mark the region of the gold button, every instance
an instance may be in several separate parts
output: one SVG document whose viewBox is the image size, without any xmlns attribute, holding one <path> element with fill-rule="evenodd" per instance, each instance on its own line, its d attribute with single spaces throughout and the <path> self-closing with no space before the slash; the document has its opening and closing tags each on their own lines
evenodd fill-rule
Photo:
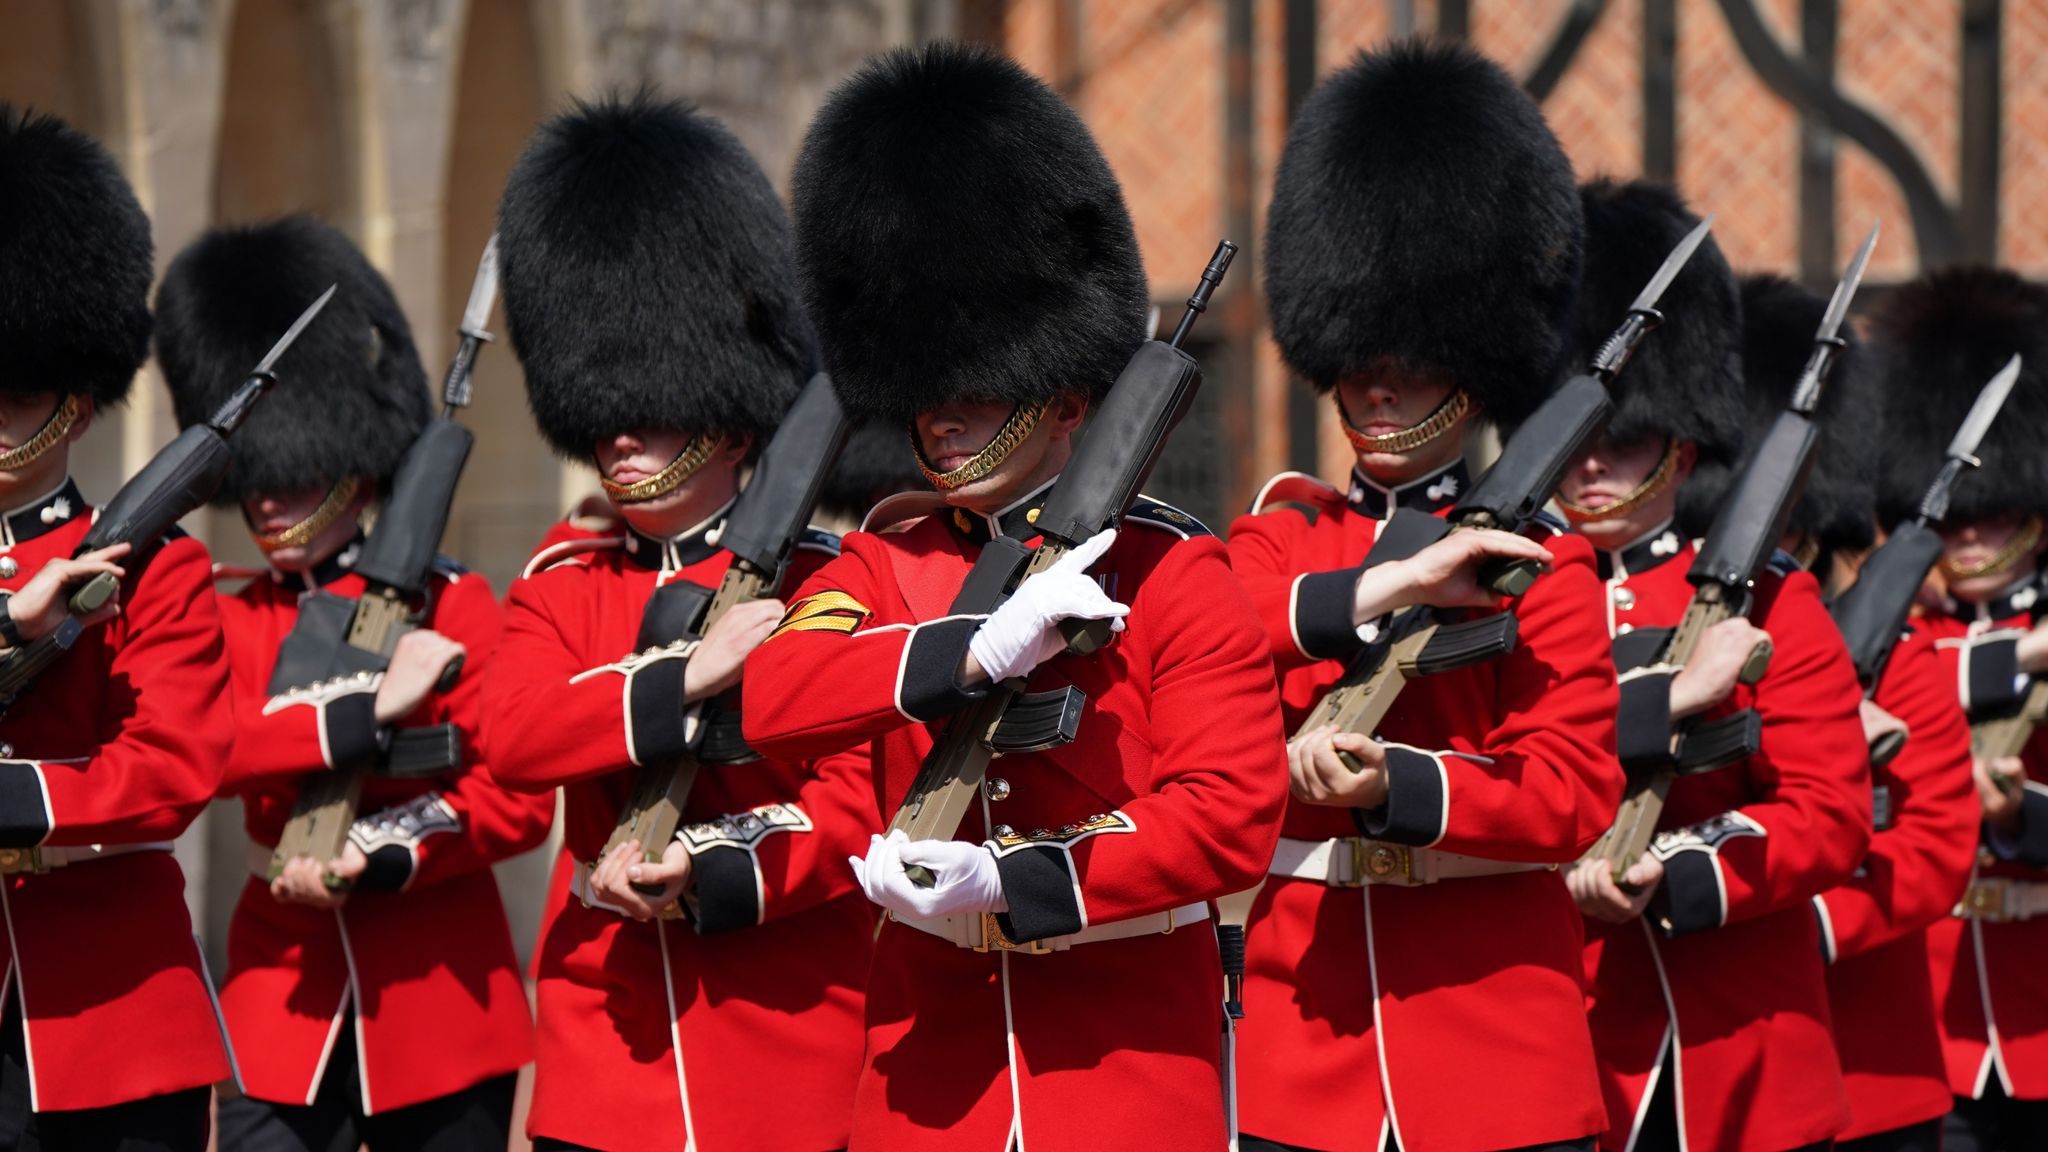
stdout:
<svg viewBox="0 0 2048 1152">
<path fill-rule="evenodd" d="M 1374 848 L 1368 856 L 1367 869 L 1372 876 L 1382 878 L 1392 875 L 1397 868 L 1398 856 L 1394 849 L 1383 845 Z"/>
<path fill-rule="evenodd" d="M 1031 508 L 1026 513 L 1025 518 L 1028 523 L 1035 524 L 1039 518 L 1040 513 L 1040 509 L 1036 508 Z"/>
<path fill-rule="evenodd" d="M 21 856 L 20 851 L 15 849 L 0 850 L 0 868 L 12 868 L 19 863 Z"/>
</svg>

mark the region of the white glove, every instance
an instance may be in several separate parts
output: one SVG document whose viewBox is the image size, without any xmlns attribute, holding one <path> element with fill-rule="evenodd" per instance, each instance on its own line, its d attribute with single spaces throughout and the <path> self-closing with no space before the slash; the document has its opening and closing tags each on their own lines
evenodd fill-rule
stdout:
<svg viewBox="0 0 2048 1152">
<path fill-rule="evenodd" d="M 1112 600 L 1086 572 L 1113 544 L 1116 533 L 1112 528 L 1099 533 L 1062 556 L 1052 566 L 1023 580 L 1013 595 L 980 625 L 969 641 L 969 651 L 993 683 L 1026 674 L 1067 647 L 1058 628 L 1060 621 L 1075 618 L 1091 620 L 1112 619 L 1112 631 L 1122 631 L 1130 607 Z"/>
<path fill-rule="evenodd" d="M 986 847 L 961 841 L 909 840 L 901 830 L 893 830 L 886 837 L 874 835 L 865 860 L 853 856 L 848 859 L 867 898 L 904 919 L 923 920 L 966 913 L 1001 912 L 1008 910 L 995 857 Z M 906 873 L 906 865 L 918 865 L 931 871 L 938 880 L 931 889 L 917 886 Z"/>
</svg>

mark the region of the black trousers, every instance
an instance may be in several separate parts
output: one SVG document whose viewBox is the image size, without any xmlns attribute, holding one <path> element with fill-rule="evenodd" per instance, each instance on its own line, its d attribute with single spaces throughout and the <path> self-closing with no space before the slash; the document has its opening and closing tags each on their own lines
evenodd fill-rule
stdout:
<svg viewBox="0 0 2048 1152">
<path fill-rule="evenodd" d="M 1881 1132 L 1851 1140 L 1836 1141 L 1835 1152 L 1942 1152 L 1942 1120 L 1936 1119 L 1922 1123 Z"/>
<path fill-rule="evenodd" d="M 220 1152 L 353 1152 L 364 1144 L 373 1152 L 502 1152 L 507 1147 L 517 1075 L 504 1075 L 422 1103 L 370 1116 L 361 1114 L 361 1084 L 351 1012 L 340 1032 L 312 1105 L 283 1105 L 241 1097 L 221 1101 L 218 1109 Z"/>
<path fill-rule="evenodd" d="M 1982 1100 L 1957 1097 L 1954 1108 L 1944 1122 L 1943 1131 L 1945 1152 L 2031 1152 L 2038 1149 L 2048 1149 L 2048 1100 L 2015 1100 L 2005 1095 L 1997 1080 L 1993 1077 Z"/>
<path fill-rule="evenodd" d="M 1502 1152 L 1593 1152 L 1595 1142 L 1593 1136 L 1578 1140 L 1531 1145 Z M 1241 1134 L 1239 1144 L 1241 1152 L 1317 1152 L 1315 1150 L 1268 1140 L 1255 1136 Z M 1399 1152 L 1399 1146 L 1390 1133 L 1386 1145 L 1386 1152 Z"/>
<path fill-rule="evenodd" d="M 36 1112 L 30 1110 L 29 1078 L 22 1019 L 10 994 L 4 1016 L 0 1016 L 0 1152 L 204 1152 L 208 1142 L 211 1087 L 200 1087 L 96 1109 Z"/>
</svg>

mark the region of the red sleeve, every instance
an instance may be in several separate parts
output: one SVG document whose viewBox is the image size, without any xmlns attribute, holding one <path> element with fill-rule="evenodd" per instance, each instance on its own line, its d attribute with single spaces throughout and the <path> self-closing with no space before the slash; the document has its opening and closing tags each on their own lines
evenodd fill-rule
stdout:
<svg viewBox="0 0 2048 1152">
<path fill-rule="evenodd" d="M 1916 631 L 1897 645 L 1879 683 L 1876 702 L 1908 726 L 1908 741 L 1895 759 L 1878 773 L 1887 825 L 1877 830 L 1862 865 L 1852 877 L 1815 899 L 1830 960 L 1857 955 L 1895 941 L 1947 916 L 1966 886 L 1976 850 L 1976 831 L 1980 810 L 1971 779 L 1970 735 L 1953 683 L 1927 636 Z"/>
<path fill-rule="evenodd" d="M 870 834 L 882 828 L 871 777 L 869 748 L 863 747 L 829 756 L 800 770 L 802 778 L 792 798 L 685 825 L 677 834 L 693 856 L 694 878 L 689 898 L 693 922 L 703 934 L 753 926 L 774 918 L 796 914 L 856 889 L 847 857 L 864 855 Z M 745 765 L 721 770 L 747 772 Z"/>
<path fill-rule="evenodd" d="M 1298 594 L 1305 577 L 1321 576 L 1326 584 L 1334 573 L 1308 573 L 1298 568 L 1312 529 L 1306 510 L 1290 504 L 1271 510 L 1239 517 L 1231 526 L 1228 546 L 1231 564 L 1254 609 L 1275 670 L 1281 676 L 1334 654 L 1310 654 L 1315 645 L 1300 633 L 1305 610 L 1310 616 L 1311 631 L 1318 622 L 1315 603 L 1305 609 Z M 1349 625 L 1348 615 L 1340 622 Z"/>
<path fill-rule="evenodd" d="M 167 543 L 140 574 L 129 577 L 121 597 L 121 615 L 107 625 L 112 654 L 101 688 L 97 747 L 84 759 L 7 762 L 8 774 L 0 777 L 0 796 L 35 788 L 47 844 L 68 846 L 170 840 L 183 831 L 214 794 L 235 737 L 234 715 L 227 690 L 228 671 L 208 556 L 197 540 L 181 537 Z"/>
<path fill-rule="evenodd" d="M 224 795 L 238 795 L 269 782 L 339 765 L 341 757 L 376 739 L 374 707 L 375 684 L 352 680 L 272 697 L 267 683 L 277 652 L 258 650 L 257 645 L 268 643 L 261 629 L 243 624 L 256 612 L 246 593 L 239 597 L 220 596 L 219 605 L 227 637 L 237 734 L 220 786 Z"/>
<path fill-rule="evenodd" d="M 1752 695 L 1762 722 L 1762 750 L 1744 763 L 1752 793 L 1749 802 L 1692 827 L 1662 832 L 1653 846 L 1667 869 L 1660 892 L 1665 930 L 1674 936 L 1758 917 L 1808 899 L 1845 881 L 1863 858 L 1871 838 L 1871 798 L 1867 751 L 1858 711 L 1861 694 L 1846 648 L 1820 599 L 1816 582 L 1807 572 L 1793 572 L 1770 594 L 1760 626 L 1771 635 L 1774 651 L 1768 671 Z"/>
<path fill-rule="evenodd" d="M 510 793 L 497 783 L 479 746 L 482 687 L 499 643 L 501 613 L 485 579 L 469 573 L 443 585 L 430 627 L 465 647 L 464 669 L 454 688 L 445 695 L 430 695 L 399 727 L 453 724 L 461 734 L 465 767 L 449 786 L 406 803 L 361 815 L 351 836 L 377 866 L 379 852 L 408 866 L 397 887 L 412 888 L 482 869 L 537 846 L 547 835 L 555 809 L 553 794 Z"/>
</svg>

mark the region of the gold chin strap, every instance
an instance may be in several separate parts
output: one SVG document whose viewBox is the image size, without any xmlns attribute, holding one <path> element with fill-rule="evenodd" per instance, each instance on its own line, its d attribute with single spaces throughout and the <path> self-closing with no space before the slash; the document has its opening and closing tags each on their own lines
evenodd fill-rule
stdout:
<svg viewBox="0 0 2048 1152">
<path fill-rule="evenodd" d="M 1384 454 L 1410 451 L 1439 437 L 1456 425 L 1471 410 L 1468 394 L 1461 387 L 1444 400 L 1430 415 L 1411 427 L 1383 435 L 1371 435 L 1354 428 L 1340 398 L 1338 406 L 1342 427 L 1355 452 Z"/>
<path fill-rule="evenodd" d="M 305 518 L 275 534 L 255 534 L 255 540 L 260 550 L 267 555 L 282 549 L 304 547 L 308 545 L 342 516 L 353 502 L 360 488 L 359 477 L 350 476 L 344 478 L 334 486 L 316 509 Z"/>
<path fill-rule="evenodd" d="M 678 488 L 715 455 L 724 444 L 724 434 L 700 435 L 682 450 L 673 461 L 656 474 L 631 484 L 621 485 L 600 477 L 601 488 L 615 504 L 645 503 L 667 495 Z"/>
<path fill-rule="evenodd" d="M 1049 401 L 1030 407 L 1019 405 L 987 445 L 966 462 L 958 467 L 943 473 L 935 470 L 925 456 L 915 426 L 910 430 L 910 438 L 918 465 L 925 479 L 939 492 L 955 489 L 984 477 L 996 469 L 1031 434 L 1049 406 Z"/>
<path fill-rule="evenodd" d="M 1971 579 L 2000 571 L 2011 566 L 2040 542 L 2043 530 L 2043 520 L 2037 515 L 2030 515 L 1994 555 L 1981 563 L 1967 566 L 1957 566 L 1944 558 L 1939 565 L 1944 576 L 1949 580 Z"/>
<path fill-rule="evenodd" d="M 1592 508 L 1577 504 L 1559 495 L 1554 498 L 1570 520 L 1575 523 L 1599 522 L 1624 516 L 1663 491 L 1671 482 L 1675 473 L 1679 454 L 1675 443 L 1667 439 L 1657 467 L 1650 476 L 1620 500 L 1599 508 Z"/>
<path fill-rule="evenodd" d="M 79 409 L 76 394 L 69 394 L 40 429 L 27 441 L 15 448 L 0 454 L 0 471 L 13 471 L 32 463 L 67 435 L 77 419 Z"/>
<path fill-rule="evenodd" d="M 1822 547 L 1819 537 L 1815 535 L 1807 535 L 1800 538 L 1792 554 L 1795 563 L 1802 569 L 1811 571 L 1821 555 Z M 1817 576 L 1825 577 L 1826 573 L 1816 573 Z"/>
</svg>

